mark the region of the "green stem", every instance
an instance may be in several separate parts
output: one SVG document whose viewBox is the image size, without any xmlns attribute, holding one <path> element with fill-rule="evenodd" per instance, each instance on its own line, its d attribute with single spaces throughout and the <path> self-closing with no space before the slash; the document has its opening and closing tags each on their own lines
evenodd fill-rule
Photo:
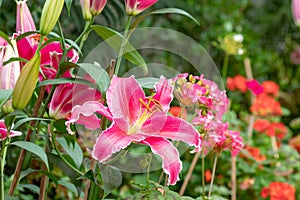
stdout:
<svg viewBox="0 0 300 200">
<path fill-rule="evenodd" d="M 80 48 L 81 50 L 83 46 L 85 41 L 86 41 L 87 38 L 90 30 L 90 26 L 93 24 L 94 20 L 94 19 L 93 17 L 90 21 L 86 21 L 84 30 L 83 31 L 81 34 L 75 41 L 77 44 L 80 40 Z"/>
<path fill-rule="evenodd" d="M 225 54 L 224 61 L 223 62 L 222 75 L 223 81 L 226 81 L 227 72 L 228 68 L 229 56 L 226 52 Z"/>
<path fill-rule="evenodd" d="M 117 56 L 117 61 L 115 70 L 114 74 L 117 75 L 118 75 L 120 67 L 120 65 L 122 61 L 122 57 L 124 53 L 125 46 L 129 38 L 128 37 L 128 32 L 130 27 L 132 16 L 129 16 L 127 20 L 125 29 L 123 38 L 118 57 Z"/>
<path fill-rule="evenodd" d="M 56 144 L 56 140 L 55 133 L 52 132 L 51 136 L 52 140 L 52 143 L 54 148 L 58 155 L 68 167 L 69 167 L 77 173 L 81 175 L 81 176 L 85 174 L 83 173 L 76 168 L 66 160 L 60 152 Z"/>
<path fill-rule="evenodd" d="M 150 153 L 148 156 L 149 158 L 147 172 L 147 186 L 149 186 L 150 182 L 150 172 L 152 159 L 152 155 Z"/>
<path fill-rule="evenodd" d="M 205 200 L 205 152 L 204 154 L 205 150 L 204 148 L 205 148 L 203 145 L 202 154 L 202 199 Z"/>
<path fill-rule="evenodd" d="M 0 163 L 1 161 L 0 166 L 0 178 L 1 176 L 0 183 L 0 195 L 1 199 L 5 200 L 4 189 L 4 169 L 6 157 L 7 151 L 7 147 L 9 143 L 10 139 L 8 138 L 4 141 L 2 141 L 1 154 Z M 8 136 L 9 134 L 9 130 L 7 134 Z"/>
<path fill-rule="evenodd" d="M 211 182 L 210 181 L 210 186 L 209 191 L 208 198 L 210 198 L 212 190 L 214 180 L 216 168 L 218 156 L 218 154 L 216 154 L 214 160 L 213 168 Z"/>
</svg>

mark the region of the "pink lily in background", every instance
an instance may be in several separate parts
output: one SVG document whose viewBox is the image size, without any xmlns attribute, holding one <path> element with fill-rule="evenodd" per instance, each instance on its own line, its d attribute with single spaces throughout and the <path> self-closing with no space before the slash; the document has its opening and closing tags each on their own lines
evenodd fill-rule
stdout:
<svg viewBox="0 0 300 200">
<path fill-rule="evenodd" d="M 294 21 L 297 26 L 300 26 L 300 0 L 292 0 L 292 12 Z"/>
<path fill-rule="evenodd" d="M 16 42 L 14 39 L 10 41 L 13 45 L 13 47 L 7 44 L 5 40 L 0 37 L 0 89 L 13 89 L 15 85 L 20 74 L 20 65 L 18 61 L 11 62 L 3 67 L 3 62 L 7 61 L 11 58 L 16 57 L 18 57 L 18 53 L 16 50 Z"/>
<path fill-rule="evenodd" d="M 145 10 L 150 7 L 158 1 L 159 0 L 125 0 L 126 12 L 128 15 L 133 16 L 137 15 L 144 11 Z"/>
<path fill-rule="evenodd" d="M 86 102 L 94 100 L 95 101 L 100 101 L 101 99 L 101 93 L 95 89 L 88 86 L 79 84 L 78 84 L 69 83 L 57 86 L 53 94 L 51 101 L 49 105 L 49 116 L 57 120 L 62 119 L 67 119 L 70 115 L 72 108 L 77 105 L 81 105 Z M 79 123 L 81 122 L 76 122 Z"/>
<path fill-rule="evenodd" d="M 246 85 L 248 88 L 249 89 L 253 92 L 253 94 L 257 95 L 256 96 L 262 93 L 264 89 L 260 84 L 259 82 L 253 79 L 253 80 L 248 81 L 247 80 Z"/>
<path fill-rule="evenodd" d="M 13 137 L 22 135 L 22 132 L 10 130 L 9 134 L 9 136 L 7 132 L 8 132 L 7 128 L 3 119 L 1 119 L 0 122 L 0 141 L 4 140 L 8 137 Z"/>
<path fill-rule="evenodd" d="M 26 0 L 24 1 L 17 1 L 17 10 L 16 27 L 16 32 L 22 32 L 22 33 L 30 31 L 36 31 L 36 29 L 33 18 L 29 9 L 26 3 Z"/>
<path fill-rule="evenodd" d="M 179 174 L 182 168 L 182 164 L 180 160 L 178 151 L 168 139 L 179 140 L 195 147 L 195 151 L 199 151 L 201 144 L 201 137 L 195 128 L 185 120 L 166 115 L 173 97 L 173 86 L 170 80 L 163 77 L 160 80 L 155 86 L 155 94 L 147 98 L 141 87 L 137 82 L 134 77 L 124 78 L 119 78 L 115 76 L 112 79 L 106 96 L 108 108 L 101 103 L 93 101 L 87 102 L 81 106 L 75 106 L 72 111 L 70 118 L 66 123 L 67 127 L 81 119 L 81 116 L 95 118 L 94 111 L 107 117 L 112 123 L 110 127 L 102 132 L 98 138 L 92 153 L 93 158 L 101 162 L 103 162 L 110 158 L 113 154 L 129 146 L 132 142 L 144 144 L 150 146 L 152 152 L 159 155 L 162 159 L 162 163 L 164 172 L 169 175 L 168 183 L 173 186 L 179 179 Z"/>
</svg>

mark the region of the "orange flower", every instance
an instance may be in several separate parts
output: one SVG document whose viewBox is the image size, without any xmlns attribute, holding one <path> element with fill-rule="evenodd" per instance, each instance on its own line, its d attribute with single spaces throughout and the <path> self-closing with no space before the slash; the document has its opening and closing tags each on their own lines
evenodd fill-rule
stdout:
<svg viewBox="0 0 300 200">
<path fill-rule="evenodd" d="M 281 108 L 280 103 L 275 100 L 274 98 L 263 93 L 263 94 L 258 95 L 257 97 L 250 108 L 251 112 L 259 116 L 263 116 L 278 115 L 282 115 L 282 111 Z"/>
<path fill-rule="evenodd" d="M 233 91 L 234 90 L 239 90 L 243 93 L 245 93 L 246 92 L 248 88 L 247 88 L 246 83 L 247 79 L 244 77 L 240 75 L 238 75 L 232 78 L 229 77 L 227 80 L 227 87 L 228 89 Z"/>
<path fill-rule="evenodd" d="M 289 144 L 293 147 L 300 153 L 300 135 L 298 135 L 294 137 L 289 140 Z"/>
<path fill-rule="evenodd" d="M 169 110 L 169 112 L 172 116 L 176 117 L 180 117 L 181 109 L 181 107 L 179 106 L 171 106 Z M 188 110 L 184 109 L 182 114 L 181 118 L 186 119 L 187 111 Z"/>
<path fill-rule="evenodd" d="M 291 185 L 287 183 L 281 182 L 273 182 L 269 184 L 269 187 L 264 187 L 261 192 L 261 196 L 266 199 L 269 195 L 270 196 L 270 200 L 295 200 L 295 192 L 296 192 L 295 188 Z"/>
<path fill-rule="evenodd" d="M 276 82 L 270 81 L 264 81 L 262 84 L 263 89 L 264 87 L 264 92 L 263 90 L 264 93 L 272 95 L 274 97 L 276 97 L 277 96 L 279 92 L 279 88 L 278 84 L 274 83 Z"/>
<path fill-rule="evenodd" d="M 262 119 L 257 119 L 254 123 L 254 130 L 258 131 L 259 132 L 263 132 L 270 126 L 270 122 L 268 120 Z"/>
<path fill-rule="evenodd" d="M 244 158 L 249 158 L 249 155 L 255 160 L 258 162 L 260 162 L 266 160 L 266 156 L 265 155 L 261 155 L 260 153 L 260 149 L 255 147 L 250 146 L 246 146 L 244 149 L 249 153 L 247 154 L 243 154 L 242 152 L 241 157 Z"/>
<path fill-rule="evenodd" d="M 205 176 L 204 174 L 205 178 L 206 183 L 207 182 L 210 182 L 212 177 L 212 174 L 210 170 L 208 168 L 205 172 Z"/>
<path fill-rule="evenodd" d="M 269 126 L 265 132 L 268 136 L 275 136 L 279 139 L 283 139 L 284 137 L 287 133 L 287 129 L 283 123 L 279 122 L 274 122 L 276 123 L 273 123 Z"/>
</svg>

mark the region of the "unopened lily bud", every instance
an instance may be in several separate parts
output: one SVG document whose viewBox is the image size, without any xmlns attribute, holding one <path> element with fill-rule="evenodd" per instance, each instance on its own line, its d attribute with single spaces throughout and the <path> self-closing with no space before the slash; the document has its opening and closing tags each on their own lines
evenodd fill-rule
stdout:
<svg viewBox="0 0 300 200">
<path fill-rule="evenodd" d="M 82 12 L 84 20 L 88 21 L 91 20 L 92 16 L 90 12 L 90 0 L 80 0 L 81 8 L 82 8 Z"/>
<path fill-rule="evenodd" d="M 17 13 L 16 26 L 16 30 L 17 32 L 20 31 L 22 32 L 35 31 L 36 29 L 33 18 L 29 9 L 26 3 L 26 0 L 24 1 L 17 1 Z"/>
<path fill-rule="evenodd" d="M 95 16 L 100 14 L 104 8 L 107 2 L 107 0 L 90 0 L 90 12 L 92 16 Z"/>
<path fill-rule="evenodd" d="M 40 62 L 40 53 L 36 53 L 32 58 L 31 60 L 26 63 L 21 72 L 14 89 L 13 91 L 12 100 L 13 107 L 16 109 L 23 109 L 28 103 L 35 89 L 38 78 Z"/>
<path fill-rule="evenodd" d="M 294 21 L 296 25 L 300 27 L 300 0 L 292 0 L 292 12 Z"/>
<path fill-rule="evenodd" d="M 43 8 L 42 13 L 40 24 L 40 31 L 42 35 L 46 35 L 50 33 L 54 27 L 58 20 L 63 8 L 64 2 L 64 0 L 46 0 L 45 4 Z"/>
<path fill-rule="evenodd" d="M 142 12 L 157 2 L 159 0 L 125 0 L 126 12 L 128 15 L 133 16 L 140 14 Z"/>
</svg>

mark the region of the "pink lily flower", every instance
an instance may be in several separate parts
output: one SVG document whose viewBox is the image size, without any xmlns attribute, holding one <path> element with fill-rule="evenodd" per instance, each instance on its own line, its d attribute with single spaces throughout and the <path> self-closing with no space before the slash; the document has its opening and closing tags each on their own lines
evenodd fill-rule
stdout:
<svg viewBox="0 0 300 200">
<path fill-rule="evenodd" d="M 253 80 L 248 81 L 247 80 L 246 85 L 248 88 L 249 89 L 253 92 L 256 96 L 262 93 L 264 89 L 260 84 L 259 82 L 253 79 Z"/>
<path fill-rule="evenodd" d="M 297 26 L 300 26 L 300 0 L 292 0 L 292 12 L 294 21 Z"/>
<path fill-rule="evenodd" d="M 144 11 L 145 10 L 150 7 L 158 1 L 159 0 L 125 0 L 126 12 L 128 15 L 133 16 L 137 15 Z"/>
<path fill-rule="evenodd" d="M 8 137 L 13 137 L 22 135 L 22 132 L 10 130 L 9 134 L 8 136 L 7 131 L 8 133 L 7 128 L 3 119 L 1 120 L 0 121 L 0 141 L 4 140 Z"/>
<path fill-rule="evenodd" d="M 80 2 L 82 9 L 83 16 L 85 20 L 91 20 L 91 17 L 94 16 L 99 15 L 101 13 L 105 6 L 107 2 L 107 0 L 80 0 Z"/>
<path fill-rule="evenodd" d="M 73 106 L 80 105 L 88 101 L 96 100 L 94 101 L 100 101 L 101 99 L 101 93 L 97 91 L 97 90 L 86 85 L 67 83 L 69 84 L 65 84 L 57 86 L 53 94 L 51 101 L 49 105 L 49 116 L 57 120 L 62 119 L 67 119 L 70 115 Z"/>
<path fill-rule="evenodd" d="M 22 33 L 30 31 L 36 31 L 36 29 L 33 18 L 29 9 L 26 3 L 26 0 L 24 1 L 17 1 L 17 11 L 16 28 L 16 32 L 22 32 Z"/>
<path fill-rule="evenodd" d="M 16 42 L 15 40 L 11 40 L 12 44 L 13 44 L 14 48 L 6 43 L 1 37 L 0 40 L 0 89 L 13 89 L 15 85 L 20 74 L 20 65 L 18 61 L 11 62 L 3 67 L 3 62 L 7 61 L 11 58 L 14 57 L 18 57 L 18 53 L 16 50 Z"/>
<path fill-rule="evenodd" d="M 182 164 L 180 160 L 178 151 L 168 139 L 183 141 L 195 147 L 195 151 L 199 151 L 201 144 L 201 138 L 197 130 L 190 124 L 182 119 L 166 115 L 173 97 L 173 87 L 171 81 L 163 77 L 160 80 L 155 86 L 156 93 L 150 97 L 146 97 L 144 92 L 141 87 L 137 82 L 134 77 L 124 78 L 119 78 L 115 76 L 111 79 L 111 84 L 107 92 L 106 98 L 108 107 L 98 102 L 93 101 L 85 103 L 81 106 L 75 106 L 72 111 L 70 118 L 66 123 L 67 127 L 72 123 L 76 122 L 81 119 L 81 116 L 88 117 L 94 117 L 91 121 L 95 119 L 94 111 L 101 114 L 113 122 L 111 126 L 100 134 L 97 140 L 92 153 L 93 158 L 101 162 L 103 162 L 110 158 L 113 154 L 129 146 L 132 142 L 144 144 L 150 146 L 152 152 L 159 155 L 162 159 L 162 163 L 164 172 L 169 175 L 168 183 L 173 186 L 179 179 L 179 174 L 182 168 Z M 99 129 L 99 124 L 96 125 Z"/>
</svg>

